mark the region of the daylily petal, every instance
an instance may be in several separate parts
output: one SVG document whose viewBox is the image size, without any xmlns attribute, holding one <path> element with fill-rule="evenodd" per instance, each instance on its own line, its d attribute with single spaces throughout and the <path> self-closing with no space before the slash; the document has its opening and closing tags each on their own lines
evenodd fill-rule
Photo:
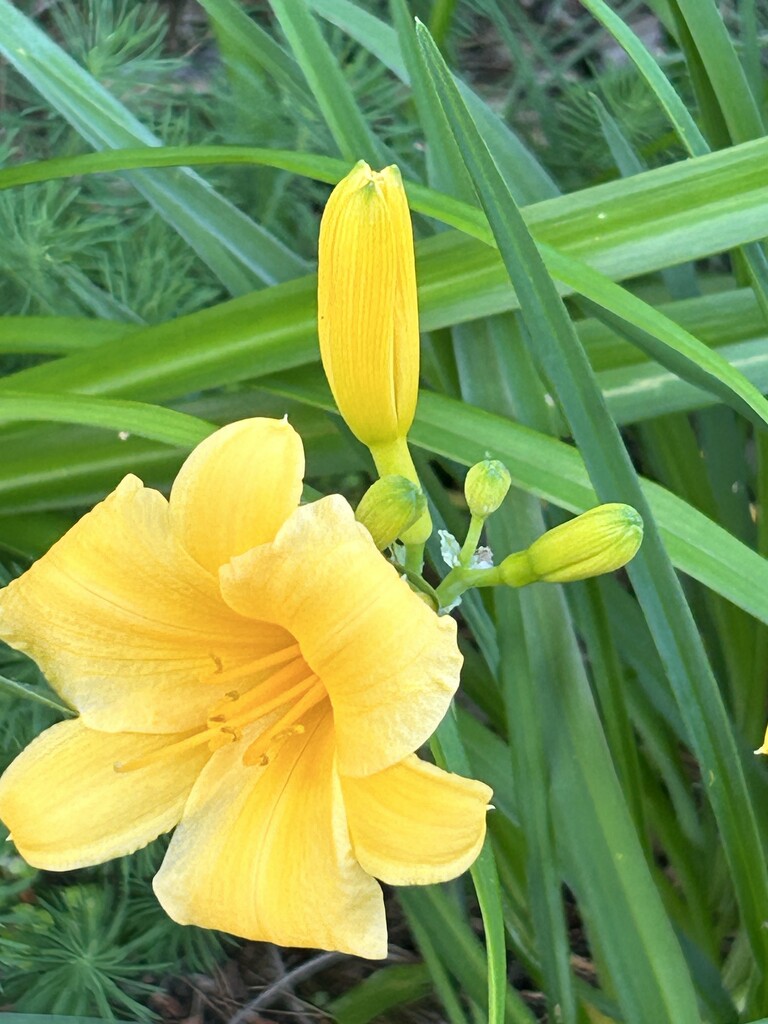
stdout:
<svg viewBox="0 0 768 1024">
<path fill-rule="evenodd" d="M 109 731 L 182 732 L 203 723 L 208 708 L 227 687 L 201 681 L 219 667 L 232 668 L 293 642 L 281 628 L 243 620 L 221 600 L 217 580 L 200 567 L 183 549 L 169 527 L 167 501 L 156 491 L 144 488 L 136 477 L 128 476 L 108 498 L 85 516 L 24 575 L 0 592 L 0 638 L 33 657 L 62 697 L 79 710 L 88 726 Z"/>
<path fill-rule="evenodd" d="M 355 856 L 366 871 L 385 882 L 395 885 L 433 884 L 454 878 L 467 869 L 477 857 L 483 844 L 486 828 L 486 813 L 492 792 L 484 783 L 446 772 L 412 755 L 398 764 L 365 778 L 340 777 Z"/>
<path fill-rule="evenodd" d="M 333 727 L 329 712 L 315 712 L 306 722 L 306 732 L 288 737 L 267 767 L 245 767 L 242 762 L 243 746 L 254 739 L 259 729 L 214 755 L 195 786 L 154 883 L 155 892 L 168 914 L 179 922 L 227 931 L 243 937 L 286 945 L 335 949 L 371 958 L 386 956 L 386 928 L 381 889 L 361 868 L 352 854 L 340 786 L 334 767 Z"/>
<path fill-rule="evenodd" d="M 340 773 L 366 776 L 398 762 L 425 742 L 440 722 L 457 687 L 462 658 L 457 646 L 455 622 L 449 616 L 439 617 L 415 595 L 390 563 L 378 552 L 368 532 L 356 522 L 350 506 L 341 496 L 333 495 L 298 509 L 287 521 L 272 544 L 260 546 L 235 559 L 220 571 L 223 598 L 239 613 L 282 625 L 298 639 L 304 659 L 324 683 L 333 705 Z"/>
<path fill-rule="evenodd" d="M 171 520 L 174 529 L 189 553 L 203 566 L 214 573 L 232 557 L 273 538 L 282 524 L 299 503 L 304 469 L 304 454 L 300 437 L 287 421 L 263 418 L 253 418 L 232 423 L 220 429 L 200 444 L 185 461 L 173 485 L 170 498 Z"/>
<path fill-rule="evenodd" d="M 101 733 L 85 727 L 80 720 L 61 722 L 42 733 L 16 758 L 0 780 L 0 818 L 5 822 L 21 855 L 35 867 L 59 871 L 100 863 L 135 851 L 177 824 L 190 790 L 205 761 L 211 756 L 207 747 L 171 753 L 146 767 L 124 772 L 115 771 L 115 764 L 161 751 L 180 739 L 176 736 Z"/>
</svg>

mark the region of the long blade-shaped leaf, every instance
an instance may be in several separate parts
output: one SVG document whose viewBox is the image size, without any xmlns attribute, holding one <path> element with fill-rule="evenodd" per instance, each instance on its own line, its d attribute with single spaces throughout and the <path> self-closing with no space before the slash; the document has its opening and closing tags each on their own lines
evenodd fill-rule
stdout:
<svg viewBox="0 0 768 1024">
<path fill-rule="evenodd" d="M 184 170 L 169 177 L 143 173 L 132 176 L 133 184 L 179 232 L 233 294 L 244 292 L 262 282 L 270 283 L 295 277 L 306 271 L 306 263 L 215 191 L 192 171 Z M 158 147 L 160 141 L 105 89 L 8 0 L 0 0 L 0 52 L 95 149 L 115 148 L 141 144 Z"/>
<path fill-rule="evenodd" d="M 350 87 L 304 0 L 270 0 L 272 8 L 314 95 L 342 155 L 351 163 L 363 158 L 377 165 L 383 165 L 391 161 L 391 155 L 385 146 L 373 135 L 355 100 Z"/>
<path fill-rule="evenodd" d="M 520 298 L 522 311 L 539 358 L 555 388 L 600 499 L 630 501 L 647 520 L 644 544 L 629 571 L 681 709 L 693 748 L 709 783 L 707 793 L 719 825 L 724 850 L 730 863 L 742 915 L 752 946 L 757 974 L 763 975 L 768 957 L 768 935 L 763 925 L 763 908 L 768 905 L 768 877 L 755 812 L 746 781 L 743 763 L 717 684 L 703 650 L 698 632 L 666 553 L 648 505 L 574 329 L 523 220 L 459 94 L 440 55 L 423 26 L 418 27 L 425 58 L 465 158 L 506 267 Z M 691 1020 L 698 1018 L 695 1004 L 685 1008 Z"/>
</svg>

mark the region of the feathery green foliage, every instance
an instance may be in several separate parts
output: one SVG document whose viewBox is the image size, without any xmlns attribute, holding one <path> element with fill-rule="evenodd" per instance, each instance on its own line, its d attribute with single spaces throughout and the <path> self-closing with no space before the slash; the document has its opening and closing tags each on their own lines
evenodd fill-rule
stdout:
<svg viewBox="0 0 768 1024">
<path fill-rule="evenodd" d="M 267 4 L 63 0 L 44 7 L 0 2 L 0 513 L 0 586 L 22 571 L 128 471 L 166 490 L 185 454 L 217 425 L 248 415 L 290 415 L 307 448 L 309 486 L 359 497 L 370 483 L 370 464 L 336 416 L 318 364 L 314 298 L 318 219 L 329 189 L 358 157 L 401 165 L 415 217 L 422 335 L 422 394 L 411 440 L 435 524 L 461 538 L 468 522 L 461 491 L 465 467 L 485 457 L 502 460 L 514 487 L 483 537 L 500 558 L 599 498 L 643 505 L 649 538 L 629 577 L 466 596 L 460 610 L 463 692 L 433 743 L 436 760 L 489 781 L 495 791 L 489 842 L 470 879 L 398 893 L 402 961 L 303 986 L 301 993 L 344 1024 L 430 1020 L 648 1024 L 760 1024 L 768 1019 L 766 767 L 749 752 L 761 742 L 768 702 L 768 404 L 765 123 L 767 8 L 749 0 L 652 0 L 504 3 L 499 0 L 272 0 Z M 26 867 L 8 844 L 0 856 L 0 986 L 9 1021 L 153 1021 L 170 980 L 245 962 L 242 943 L 168 921 L 150 892 L 164 846 L 161 840 L 130 858 L 58 877 Z M 42 730 L 69 713 L 29 659 L 5 646 L 0 649 L 0 760 L 4 766 Z"/>
</svg>

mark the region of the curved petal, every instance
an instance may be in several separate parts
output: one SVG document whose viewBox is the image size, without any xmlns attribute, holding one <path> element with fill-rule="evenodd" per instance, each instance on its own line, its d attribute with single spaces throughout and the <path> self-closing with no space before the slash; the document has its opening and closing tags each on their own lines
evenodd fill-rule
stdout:
<svg viewBox="0 0 768 1024">
<path fill-rule="evenodd" d="M 331 718 L 327 711 L 308 718 L 305 732 L 288 738 L 268 766 L 246 768 L 242 762 L 243 748 L 257 736 L 253 729 L 238 742 L 215 753 L 195 787 L 153 886 L 164 909 L 177 921 L 227 931 L 244 937 L 286 945 L 334 949 L 376 959 L 386 956 L 386 927 L 381 890 L 376 882 L 362 870 L 352 854 L 338 777 L 333 764 L 333 732 Z"/>
<path fill-rule="evenodd" d="M 305 660 L 326 686 L 333 706 L 339 768 L 342 775 L 368 775 L 398 762 L 425 742 L 442 719 L 457 687 L 462 659 L 456 641 L 456 623 L 448 616 L 438 617 L 408 586 L 389 562 L 378 552 L 368 532 L 356 522 L 350 506 L 341 496 L 333 495 L 296 510 L 271 544 L 253 549 L 221 569 L 222 596 L 239 613 L 285 626 L 298 640 Z"/>
<path fill-rule="evenodd" d="M 446 772 L 412 755 L 401 762 L 379 773 L 362 778 L 340 777 L 355 856 L 366 871 L 385 882 L 394 885 L 432 884 L 449 880 L 459 875 L 473 863 L 483 844 L 486 828 L 486 813 L 492 792 L 484 783 Z"/>
<path fill-rule="evenodd" d="M 180 739 L 176 736 L 101 733 L 87 728 L 79 719 L 60 723 L 43 732 L 16 758 L 0 780 L 0 817 L 7 825 L 18 851 L 30 864 L 43 869 L 61 871 L 100 863 L 139 849 L 177 823 L 195 779 L 211 755 L 207 747 L 171 753 L 142 768 L 124 772 L 115 771 L 114 764 L 157 753 Z"/>
<path fill-rule="evenodd" d="M 300 502 L 304 469 L 304 454 L 300 437 L 285 419 L 252 418 L 232 423 L 220 429 L 196 447 L 183 465 L 174 483 L 170 497 L 171 521 L 175 532 L 189 553 L 205 568 L 214 573 L 232 557 L 273 539 L 279 528 Z"/>
<path fill-rule="evenodd" d="M 229 686 L 200 681 L 220 667 L 230 669 L 293 642 L 281 628 L 243 620 L 221 600 L 217 579 L 205 571 L 185 552 L 169 528 L 167 501 L 156 491 L 144 488 L 137 478 L 128 476 L 109 497 L 85 516 L 24 575 L 0 592 L 0 638 L 33 657 L 62 697 L 79 710 L 88 726 L 108 731 L 181 732 L 195 727 L 205 720 L 207 710 Z"/>
</svg>

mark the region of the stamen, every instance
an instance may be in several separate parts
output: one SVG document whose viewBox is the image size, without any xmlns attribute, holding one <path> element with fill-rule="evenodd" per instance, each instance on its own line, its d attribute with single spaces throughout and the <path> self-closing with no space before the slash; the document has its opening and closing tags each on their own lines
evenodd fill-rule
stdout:
<svg viewBox="0 0 768 1024">
<path fill-rule="evenodd" d="M 294 727 L 293 733 L 304 730 L 294 725 L 306 712 L 326 698 L 326 690 L 317 677 L 313 677 L 314 681 L 303 697 L 290 707 L 287 712 L 253 742 L 246 750 L 243 757 L 243 764 L 248 765 L 262 764 L 271 743 L 287 732 L 292 734 L 287 727 Z"/>
<path fill-rule="evenodd" d="M 142 756 L 114 764 L 115 772 L 125 773 L 163 762 L 184 751 L 208 744 L 210 751 L 214 752 L 241 739 L 244 728 L 277 711 L 279 717 L 244 751 L 243 764 L 269 764 L 269 748 L 305 731 L 304 727 L 298 720 L 310 709 L 327 697 L 326 690 L 316 675 L 311 672 L 301 656 L 299 644 L 294 645 L 235 669 L 215 673 L 208 679 L 215 681 L 247 676 L 273 666 L 279 666 L 274 673 L 243 692 L 235 689 L 226 692 L 212 709 L 204 729 L 188 733 L 160 748 Z"/>
<path fill-rule="evenodd" d="M 145 755 L 123 762 L 116 762 L 113 767 L 115 771 L 119 773 L 130 772 L 153 764 L 160 763 L 167 759 L 169 755 L 175 755 L 181 751 L 193 748 L 209 740 L 209 730 L 203 730 L 188 735 L 184 738 Z"/>
<path fill-rule="evenodd" d="M 260 717 L 291 699 L 297 684 L 306 684 L 307 680 L 313 678 L 305 662 L 300 658 L 292 661 L 267 678 L 233 700 L 229 695 L 235 691 L 231 691 L 211 709 L 208 719 L 208 724 L 226 720 L 240 719 L 247 711 L 249 722 L 256 717 Z"/>
<path fill-rule="evenodd" d="M 295 643 L 285 648 L 231 669 L 223 670 L 221 659 L 212 654 L 211 656 L 216 664 L 216 671 L 207 676 L 203 677 L 202 681 L 216 683 L 225 682 L 250 676 L 260 671 L 283 663 L 288 660 L 293 660 L 301 654 L 299 643 Z"/>
</svg>

